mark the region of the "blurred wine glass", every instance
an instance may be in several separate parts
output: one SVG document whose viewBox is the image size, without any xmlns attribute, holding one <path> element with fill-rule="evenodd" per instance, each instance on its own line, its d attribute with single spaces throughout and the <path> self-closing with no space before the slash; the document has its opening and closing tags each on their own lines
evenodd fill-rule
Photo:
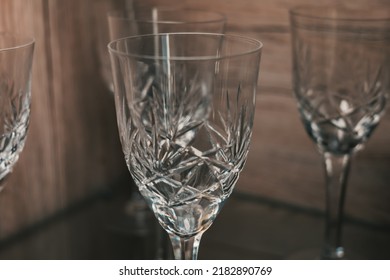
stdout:
<svg viewBox="0 0 390 280">
<path fill-rule="evenodd" d="M 0 34 L 0 190 L 3 189 L 6 179 L 14 167 L 25 144 L 30 117 L 31 89 L 31 78 L 34 44 L 34 39 L 4 32 Z"/>
<path fill-rule="evenodd" d="M 353 154 L 362 149 L 378 125 L 384 113 L 390 88 L 390 11 L 386 9 L 366 9 L 339 7 L 323 7 L 303 6 L 290 10 L 293 53 L 293 90 L 304 126 L 309 136 L 316 144 L 324 162 L 326 189 L 326 214 L 325 235 L 321 258 L 326 259 L 343 259 L 345 254 L 341 239 L 344 207 L 348 175 Z"/>
<path fill-rule="evenodd" d="M 161 33 L 194 32 L 216 33 L 223 34 L 225 30 L 226 18 L 223 14 L 213 11 L 190 9 L 170 7 L 154 7 L 150 8 L 143 8 L 109 11 L 107 15 L 107 23 L 108 25 L 106 39 L 102 39 L 104 48 L 100 51 L 101 69 L 101 73 L 107 87 L 113 92 L 112 79 L 110 63 L 107 51 L 107 46 L 108 42 L 116 39 L 138 35 L 154 34 Z"/>
</svg>

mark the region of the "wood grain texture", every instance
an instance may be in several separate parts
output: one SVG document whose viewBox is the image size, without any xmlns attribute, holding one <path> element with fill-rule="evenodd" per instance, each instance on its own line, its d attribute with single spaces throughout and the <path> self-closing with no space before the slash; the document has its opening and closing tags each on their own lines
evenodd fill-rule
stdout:
<svg viewBox="0 0 390 280">
<path fill-rule="evenodd" d="M 100 77 L 96 47 L 97 29 L 95 23 L 96 18 L 93 9 L 95 1 L 61 1 L 33 0 L 31 12 L 34 20 L 30 24 L 33 28 L 36 44 L 33 69 L 32 110 L 30 127 L 25 148 L 16 167 L 0 197 L 0 237 L 4 237 L 30 225 L 107 186 L 127 171 L 119 144 L 113 100 Z M 6 9 L 8 13 L 20 18 L 20 9 L 15 5 Z"/>
<path fill-rule="evenodd" d="M 0 3 L 0 32 L 10 32 L 19 34 L 27 36 L 33 36 L 32 16 L 32 0 L 1 0 Z"/>
<path fill-rule="evenodd" d="M 261 40 L 264 44 L 261 67 L 261 76 L 259 84 L 263 89 L 276 88 L 285 91 L 291 89 L 291 50 L 289 28 L 289 20 L 288 9 L 296 6 L 308 4 L 317 5 L 342 4 L 346 6 L 361 6 L 369 8 L 378 5 L 390 8 L 390 2 L 387 0 L 349 0 L 345 1 L 335 0 L 323 0 L 314 2 L 310 0 L 239 0 L 215 0 L 211 1 L 203 0 L 185 0 L 181 1 L 175 0 L 132 0 L 132 5 L 136 11 L 139 7 L 166 6 L 173 6 L 187 8 L 212 10 L 221 12 L 225 14 L 227 18 L 226 33 L 236 33 Z"/>
</svg>

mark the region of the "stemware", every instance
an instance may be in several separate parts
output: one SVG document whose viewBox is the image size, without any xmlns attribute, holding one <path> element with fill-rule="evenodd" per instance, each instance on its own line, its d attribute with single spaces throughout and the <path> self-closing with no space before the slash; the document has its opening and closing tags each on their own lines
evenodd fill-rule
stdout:
<svg viewBox="0 0 390 280">
<path fill-rule="evenodd" d="M 316 143 L 324 162 L 326 189 L 326 212 L 325 235 L 321 258 L 326 259 L 340 259 L 344 257 L 344 250 L 341 239 L 342 224 L 347 181 L 352 155 L 362 148 L 377 126 L 384 112 L 389 91 L 390 67 L 390 13 L 388 9 L 364 9 L 340 7 L 317 7 L 304 6 L 295 8 L 290 11 L 293 57 L 293 91 L 304 126 L 311 139 Z"/>
<path fill-rule="evenodd" d="M 150 7 L 141 8 L 109 11 L 107 15 L 107 32 L 102 32 L 100 36 L 102 41 L 100 53 L 101 71 L 104 81 L 112 93 L 113 89 L 110 62 L 107 53 L 107 44 L 111 41 L 117 39 L 131 36 L 162 33 L 187 32 L 224 33 L 226 22 L 226 16 L 218 12 L 204 10 L 170 7 Z"/>
<path fill-rule="evenodd" d="M 252 131 L 259 64 L 262 45 L 259 41 L 238 36 L 206 33 L 171 33 L 130 37 L 113 41 L 109 45 L 115 91 L 115 101 L 119 131 L 123 150 L 130 172 L 140 191 L 162 226 L 169 234 L 173 247 L 175 259 L 196 259 L 201 236 L 211 225 L 224 203 L 231 193 L 246 160 Z"/>
<path fill-rule="evenodd" d="M 101 73 L 108 88 L 113 92 L 112 76 L 111 69 L 107 47 L 108 42 L 117 39 L 137 35 L 179 32 L 196 32 L 219 33 L 224 33 L 226 18 L 223 14 L 213 11 L 183 8 L 170 7 L 160 7 L 128 8 L 124 10 L 115 10 L 107 12 L 107 33 L 103 43 L 104 52 L 101 52 Z M 145 215 L 145 213 L 151 213 L 145 201 L 136 189 L 132 187 L 130 197 L 125 206 L 126 217 L 130 223 L 129 230 L 137 232 L 139 228 L 149 227 L 152 223 L 147 219 L 153 215 Z M 166 236 L 160 232 L 162 228 L 157 225 L 156 234 L 156 246 L 157 250 L 156 254 L 156 258 L 160 258 L 169 251 L 169 240 L 165 240 Z"/>
<path fill-rule="evenodd" d="M 4 32 L 0 34 L 0 190 L 3 189 L 5 181 L 15 165 L 24 146 L 29 123 L 30 113 L 31 91 L 31 73 L 34 45 L 34 39 L 27 38 Z"/>
</svg>

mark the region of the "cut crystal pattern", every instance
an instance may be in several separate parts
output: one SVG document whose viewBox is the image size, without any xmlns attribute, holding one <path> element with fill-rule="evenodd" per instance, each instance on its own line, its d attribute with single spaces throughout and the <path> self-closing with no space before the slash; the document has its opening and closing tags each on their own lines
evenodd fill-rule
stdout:
<svg viewBox="0 0 390 280">
<path fill-rule="evenodd" d="M 188 82 L 187 74 L 183 70 L 182 75 L 175 76 L 176 80 L 167 85 L 168 78 L 149 75 L 145 82 L 140 81 L 139 92 L 134 93 L 135 101 L 130 108 L 130 117 L 121 136 L 126 160 L 133 178 L 164 228 L 180 236 L 191 236 L 208 228 L 220 210 L 225 200 L 231 193 L 246 159 L 252 128 L 253 108 L 249 109 L 247 103 L 240 104 L 241 85 L 233 92 L 226 91 L 220 103 L 213 101 L 210 86 L 198 81 L 196 73 Z"/>
</svg>

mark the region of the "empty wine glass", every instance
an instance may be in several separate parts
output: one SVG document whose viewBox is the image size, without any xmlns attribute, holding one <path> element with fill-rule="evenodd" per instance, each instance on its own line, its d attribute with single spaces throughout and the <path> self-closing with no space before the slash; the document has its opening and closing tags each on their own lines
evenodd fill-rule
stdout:
<svg viewBox="0 0 390 280">
<path fill-rule="evenodd" d="M 101 33 L 102 47 L 100 52 L 101 68 L 102 75 L 109 89 L 113 92 L 112 78 L 109 58 L 107 52 L 107 46 L 108 42 L 121 38 L 138 35 L 154 34 L 161 33 L 193 32 L 216 33 L 225 33 L 226 17 L 221 13 L 212 11 L 183 8 L 170 7 L 147 7 L 143 8 L 109 11 L 107 15 L 108 29 L 107 34 Z"/>
<path fill-rule="evenodd" d="M 23 148 L 25 143 L 27 131 L 29 125 L 31 94 L 31 73 L 34 45 L 34 40 L 15 35 L 8 33 L 0 33 L 0 191 L 4 186 L 4 182 L 16 163 Z"/>
<path fill-rule="evenodd" d="M 212 11 L 171 7 L 154 7 L 136 8 L 121 10 L 116 10 L 108 12 L 106 21 L 108 29 L 106 41 L 104 43 L 104 51 L 101 56 L 101 72 L 107 86 L 113 91 L 111 68 L 107 48 L 108 41 L 131 36 L 162 33 L 183 32 L 196 32 L 219 33 L 224 33 L 226 18 L 223 14 Z M 129 226 L 135 230 L 141 226 L 149 225 L 151 223 L 144 219 L 150 216 L 144 213 L 150 211 L 144 200 L 136 189 L 131 189 L 131 196 L 125 207 L 127 217 L 135 222 Z M 159 233 L 162 228 L 158 226 L 156 237 L 164 240 L 156 240 L 157 254 L 156 258 L 159 258 L 168 251 L 165 247 L 170 247 L 169 242 L 164 234 Z"/>
<path fill-rule="evenodd" d="M 362 148 L 377 126 L 385 109 L 390 83 L 390 11 L 386 9 L 351 9 L 343 7 L 306 7 L 293 8 L 290 12 L 293 54 L 293 90 L 305 129 L 317 146 L 323 157 L 326 177 L 326 216 L 325 237 L 321 258 L 326 259 L 339 259 L 344 257 L 344 250 L 341 240 L 342 221 L 347 181 L 352 155 Z"/>
<path fill-rule="evenodd" d="M 130 172 L 140 191 L 162 226 L 168 233 L 171 239 L 176 259 L 196 259 L 200 240 L 203 233 L 210 227 L 226 200 L 230 195 L 246 160 L 252 131 L 259 64 L 262 45 L 259 41 L 238 36 L 206 33 L 173 33 L 130 37 L 110 42 L 109 47 L 114 82 L 117 118 L 122 146 Z"/>
</svg>

